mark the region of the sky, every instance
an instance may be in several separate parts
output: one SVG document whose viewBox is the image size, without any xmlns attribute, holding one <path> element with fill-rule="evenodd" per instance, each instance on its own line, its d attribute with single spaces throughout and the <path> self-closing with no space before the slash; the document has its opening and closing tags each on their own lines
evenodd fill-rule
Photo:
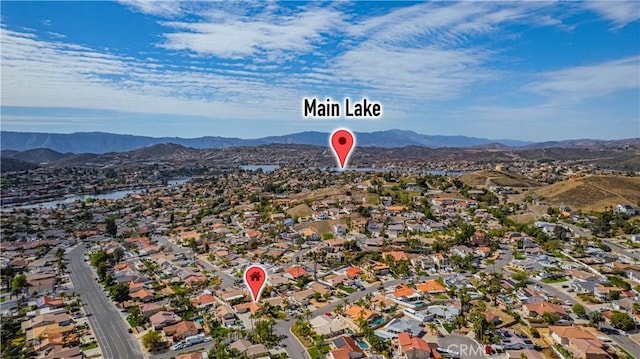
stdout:
<svg viewBox="0 0 640 359">
<path fill-rule="evenodd" d="M 306 131 L 330 131 L 341 126 L 360 132 L 400 129 L 431 135 L 458 135 L 538 141 L 585 138 L 608 139 L 640 137 L 640 1 L 618 2 L 467 1 L 463 2 L 233 2 L 159 2 L 130 0 L 113 2 L 1 1 L 1 130 L 10 131 L 67 133 L 96 131 L 139 135 L 192 137 L 211 136 L 250 138 Z M 315 119 L 302 117 L 303 97 L 342 101 L 346 96 L 356 102 L 365 98 L 383 104 L 383 117 L 374 119 Z"/>
</svg>

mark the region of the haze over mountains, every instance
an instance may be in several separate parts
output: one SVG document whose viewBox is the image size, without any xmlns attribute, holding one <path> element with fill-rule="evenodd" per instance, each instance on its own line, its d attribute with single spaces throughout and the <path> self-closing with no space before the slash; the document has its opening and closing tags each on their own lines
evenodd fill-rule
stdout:
<svg viewBox="0 0 640 359">
<path fill-rule="evenodd" d="M 46 148 L 62 153 L 101 153 L 129 151 L 158 144 L 172 143 L 193 148 L 217 148 L 247 146 L 256 146 L 270 144 L 300 144 L 322 146 L 327 146 L 329 133 L 311 131 L 277 136 L 272 136 L 254 139 L 246 139 L 209 136 L 194 138 L 164 137 L 157 138 L 153 137 L 95 132 L 81 132 L 66 134 L 1 131 L 0 136 L 2 150 L 24 151 L 33 149 Z M 506 139 L 491 139 L 461 136 L 422 135 L 412 131 L 400 130 L 389 130 L 367 133 L 355 132 L 357 146 L 391 148 L 410 146 L 437 148 L 448 147 L 468 148 L 473 147 L 499 148 L 510 147 L 530 147 L 534 148 L 557 147 L 591 147 L 605 145 L 620 145 L 638 143 L 638 139 L 609 141 L 593 140 L 575 140 L 534 144 L 529 142 Z"/>
</svg>

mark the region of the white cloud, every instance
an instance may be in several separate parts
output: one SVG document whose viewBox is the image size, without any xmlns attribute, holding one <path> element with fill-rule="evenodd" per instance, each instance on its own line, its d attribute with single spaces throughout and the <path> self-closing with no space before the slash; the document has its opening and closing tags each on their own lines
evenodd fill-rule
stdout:
<svg viewBox="0 0 640 359">
<path fill-rule="evenodd" d="M 620 28 L 625 26 L 640 19 L 640 1 L 587 1 L 583 3 L 586 8 L 596 12 L 604 18 L 614 23 L 615 25 L 614 29 Z"/>
<path fill-rule="evenodd" d="M 181 21 L 165 22 L 161 24 L 175 31 L 163 34 L 165 41 L 158 46 L 173 50 L 184 50 L 198 54 L 211 55 L 222 58 L 244 58 L 250 56 L 271 56 L 273 61 L 284 56 L 289 56 L 291 52 L 298 54 L 308 52 L 322 42 L 326 33 L 335 32 L 342 23 L 342 14 L 330 8 L 315 8 L 289 15 L 276 16 L 267 13 L 239 16 L 229 13 L 214 11 L 210 13 L 206 22 L 187 22 Z"/>
<path fill-rule="evenodd" d="M 291 118 L 291 113 L 298 113 L 297 101 L 286 101 L 291 98 L 297 99 L 297 93 L 272 85 L 267 85 L 258 77 L 216 74 L 194 66 L 187 68 L 169 68 L 159 64 L 141 62 L 133 59 L 95 51 L 85 47 L 61 42 L 48 42 L 39 40 L 31 35 L 13 31 L 2 28 L 0 36 L 2 41 L 2 106 L 53 107 L 67 107 L 91 109 L 107 109 L 127 112 L 187 115 L 223 118 L 266 119 Z"/>
<path fill-rule="evenodd" d="M 189 2 L 188 0 L 172 1 L 134 0 L 119 0 L 117 1 L 133 10 L 144 14 L 160 16 L 169 18 L 181 15 L 184 13 Z"/>
<path fill-rule="evenodd" d="M 538 75 L 539 79 L 524 87 L 528 90 L 541 95 L 553 97 L 560 102 L 573 102 L 606 96 L 616 92 L 640 88 L 640 57 L 633 56 L 597 64 L 573 67 L 544 73 Z"/>
</svg>

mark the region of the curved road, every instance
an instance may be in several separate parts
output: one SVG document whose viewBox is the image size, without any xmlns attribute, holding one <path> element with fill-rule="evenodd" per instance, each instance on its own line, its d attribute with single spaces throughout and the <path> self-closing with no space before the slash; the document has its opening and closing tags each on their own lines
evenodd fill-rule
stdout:
<svg viewBox="0 0 640 359">
<path fill-rule="evenodd" d="M 85 248 L 83 244 L 72 249 L 67 255 L 70 260 L 69 268 L 71 280 L 75 290 L 82 298 L 84 309 L 103 354 L 103 358 L 107 359 L 136 358 L 144 358 L 137 340 L 128 331 L 128 326 L 113 303 L 104 293 L 100 284 L 94 279 L 92 270 L 84 260 Z"/>
</svg>

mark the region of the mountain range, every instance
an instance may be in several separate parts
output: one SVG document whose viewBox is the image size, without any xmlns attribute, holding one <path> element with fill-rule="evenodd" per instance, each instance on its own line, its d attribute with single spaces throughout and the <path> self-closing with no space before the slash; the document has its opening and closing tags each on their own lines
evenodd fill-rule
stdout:
<svg viewBox="0 0 640 359">
<path fill-rule="evenodd" d="M 166 137 L 153 137 L 96 132 L 79 132 L 67 134 L 1 131 L 0 136 L 0 150 L 24 151 L 45 148 L 61 153 L 93 153 L 124 152 L 155 145 L 171 143 L 198 149 L 208 148 L 249 147 L 271 144 L 299 144 L 321 146 L 327 146 L 329 133 L 311 131 L 252 139 L 246 139 L 209 136 L 194 138 Z M 536 143 L 506 139 L 491 139 L 461 136 L 426 135 L 410 131 L 393 129 L 385 131 L 369 132 L 354 132 L 357 146 L 365 147 L 398 148 L 409 146 L 437 148 L 449 147 L 462 148 L 507 148 L 511 147 L 528 148 L 547 148 L 552 147 L 575 148 L 586 148 L 631 145 L 640 145 L 640 139 L 606 141 L 602 140 L 573 140 Z"/>
</svg>

